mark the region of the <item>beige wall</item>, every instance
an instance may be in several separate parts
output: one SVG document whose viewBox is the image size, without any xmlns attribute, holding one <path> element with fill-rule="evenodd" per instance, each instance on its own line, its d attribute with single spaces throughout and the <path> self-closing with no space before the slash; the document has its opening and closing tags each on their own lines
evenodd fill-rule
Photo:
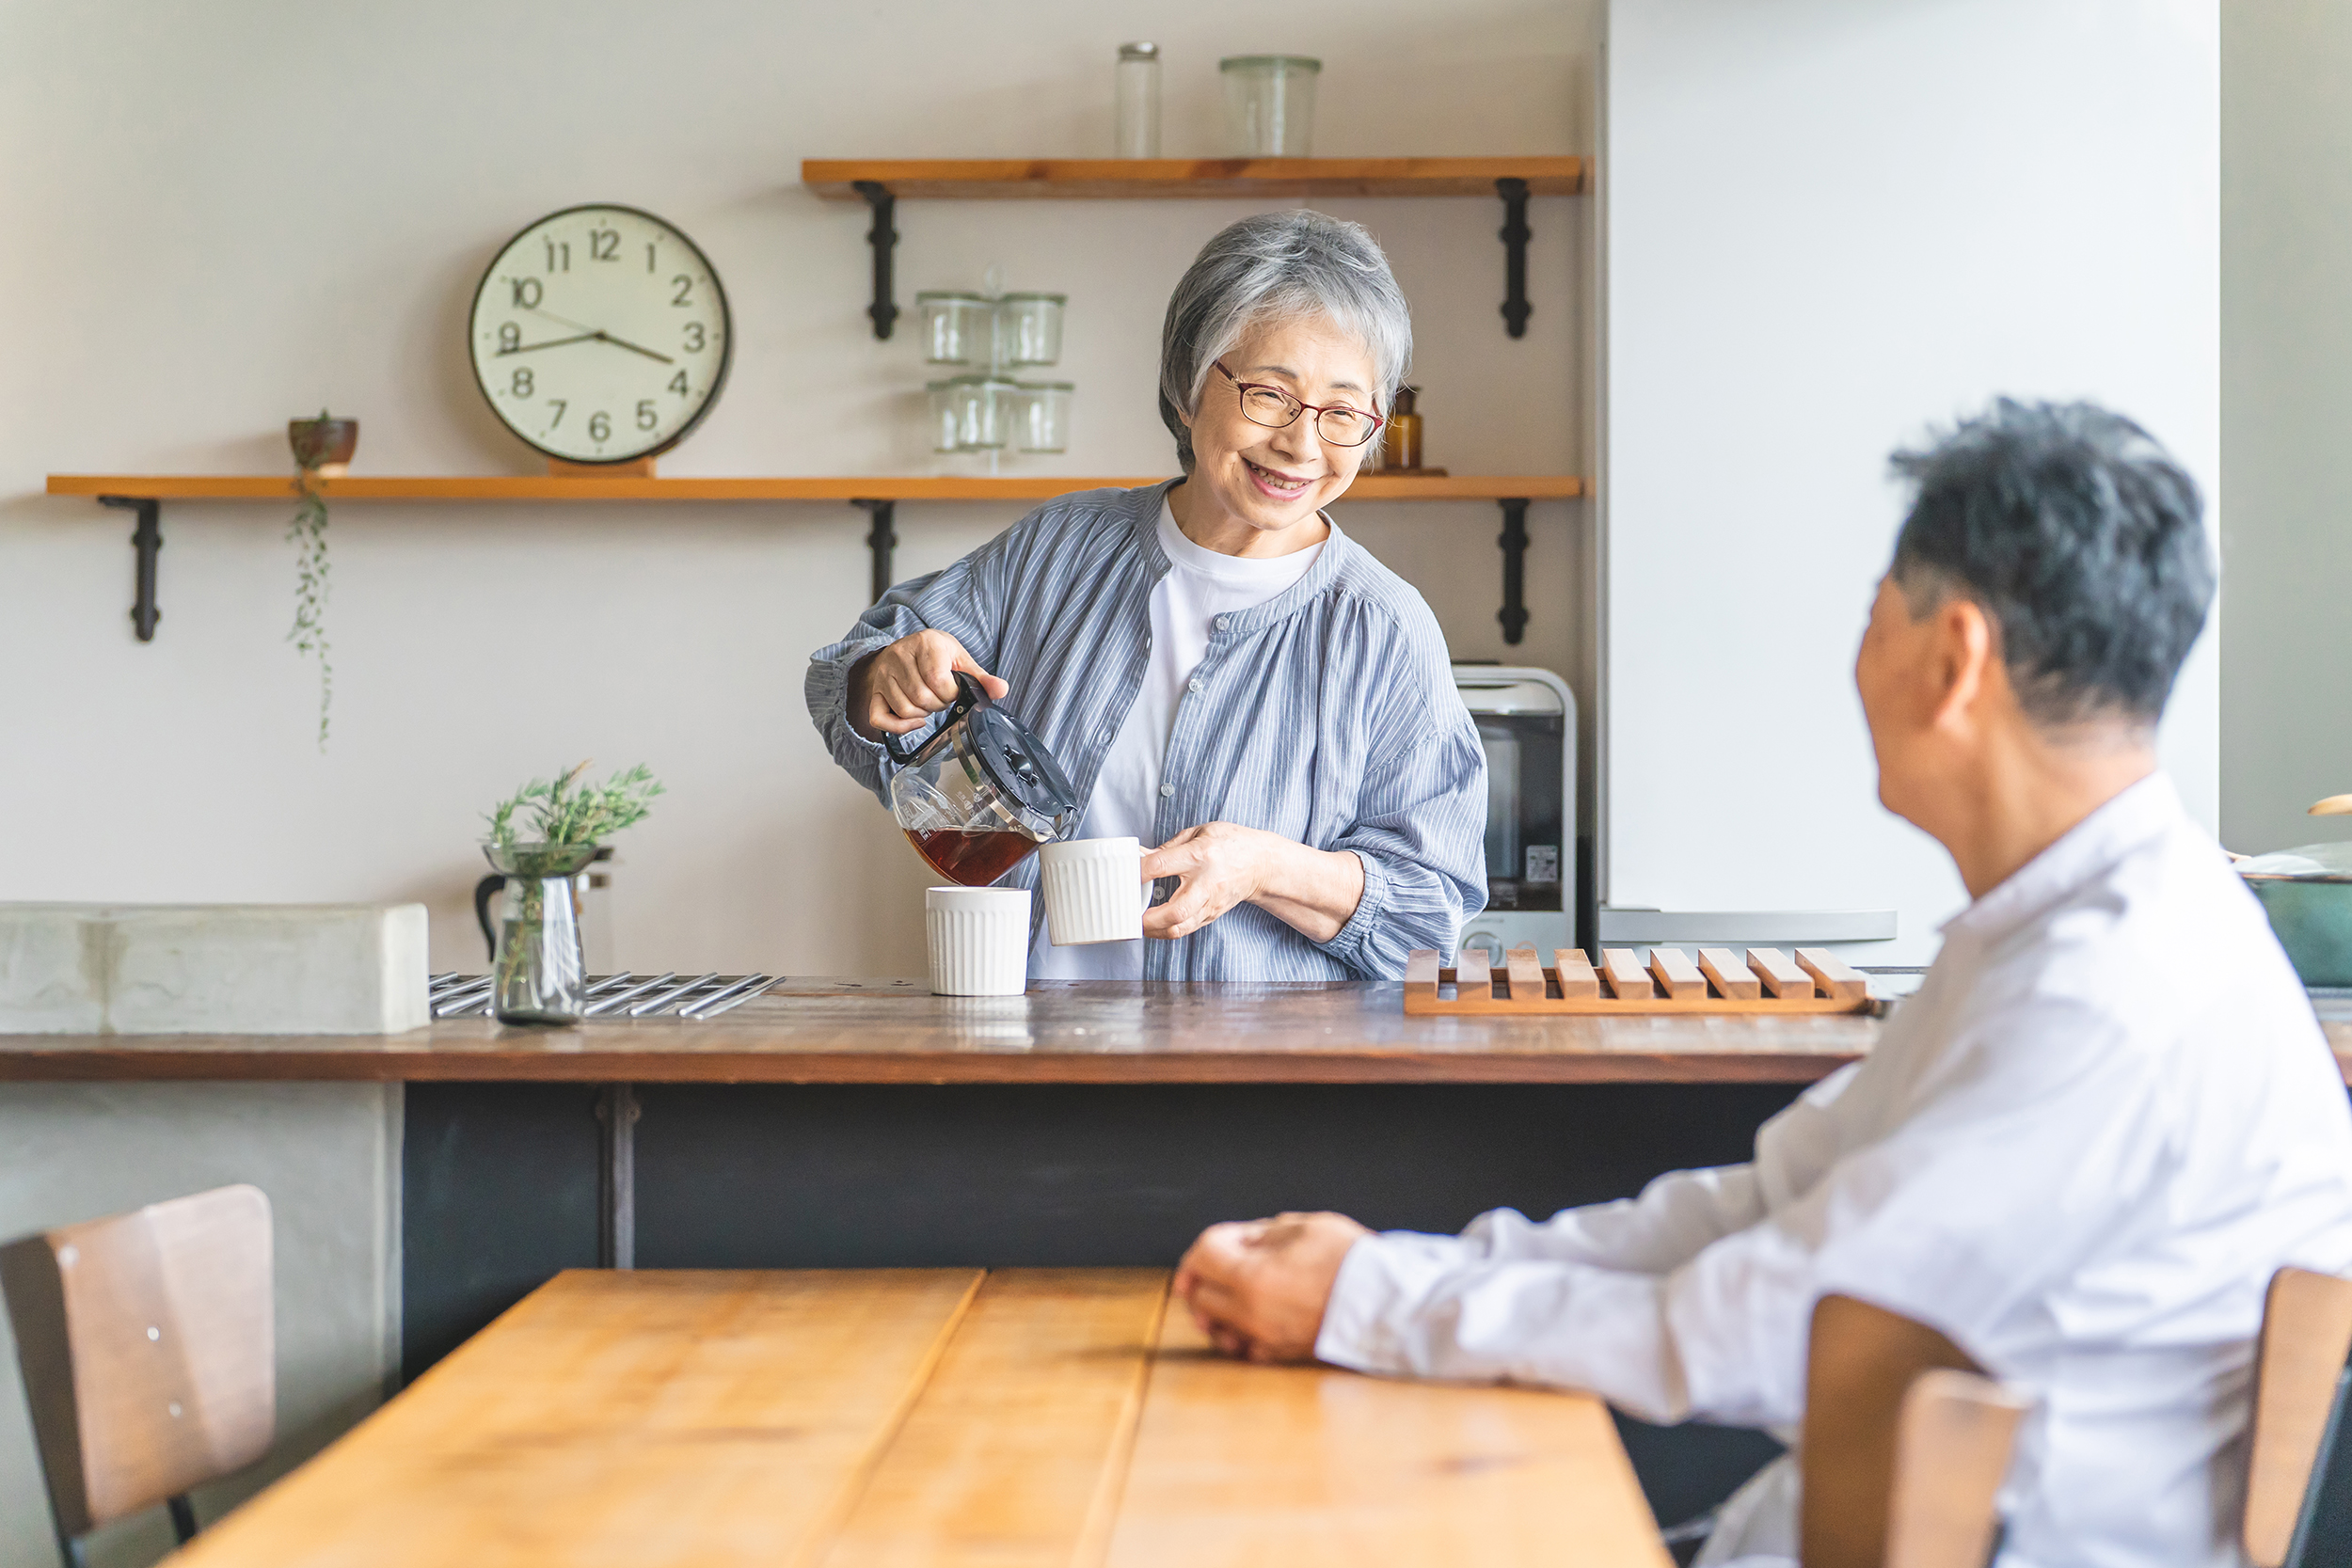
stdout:
<svg viewBox="0 0 2352 1568">
<path fill-rule="evenodd" d="M 2222 814 L 2224 842 L 2250 853 L 2352 835 L 2352 818 L 2308 818 L 2303 809 L 2320 797 L 2352 790 L 2352 618 L 2345 607 L 2352 591 L 2352 123 L 2344 87 L 2352 76 L 2352 10 L 2338 0 L 2233 0 L 2223 7 L 2222 96 L 2222 451 L 2231 500 L 2222 543 L 2228 611 L 2223 632 Z"/>
<path fill-rule="evenodd" d="M 675 475 L 970 471 L 924 449 L 915 335 L 870 338 L 864 208 L 819 203 L 797 184 L 803 156 L 1098 154 L 1107 150 L 1116 44 L 1147 36 L 1166 51 L 1168 152 L 1216 152 L 1219 55 L 1287 50 L 1325 58 L 1316 151 L 1364 154 L 1578 150 L 1591 7 L 1528 0 L 1301 0 L 1283 6 L 1039 0 L 1019 6 L 681 3 L 153 6 L 98 0 L 2 10 L 0 337 L 8 346 L 0 473 L 0 899 L 425 901 L 437 967 L 482 964 L 466 896 L 480 873 L 478 813 L 520 781 L 580 757 L 653 765 L 672 793 L 621 845 L 614 958 L 638 969 L 764 966 L 794 973 L 917 973 L 924 867 L 821 752 L 801 705 L 805 654 L 840 634 L 866 603 L 865 517 L 844 504 L 705 508 L 342 505 L 331 524 L 335 718 L 328 753 L 313 746 L 317 676 L 285 643 L 294 572 L 281 506 L 167 507 L 157 641 L 133 641 L 126 515 L 39 493 L 48 471 L 266 471 L 285 467 L 284 420 L 328 404 L 363 421 L 358 469 L 373 474 L 530 472 L 535 462 L 485 410 L 461 350 L 464 313 L 485 262 L 515 230 L 562 205 L 610 198 L 660 212 L 703 245 L 731 293 L 739 336 L 732 383 L 707 423 L 662 466 Z M 898 289 L 974 286 L 993 261 L 1011 285 L 1071 294 L 1065 377 L 1078 384 L 1073 448 L 1021 472 L 1156 473 L 1172 462 L 1153 404 L 1157 334 L 1168 287 L 1236 203 L 904 204 Z M 1461 472 L 1573 471 L 1581 463 L 1575 198 L 1534 201 L 1529 336 L 1502 333 L 1498 201 L 1334 201 L 1387 243 L 1418 314 L 1430 460 Z M 1500 657 L 1498 513 L 1479 503 L 1343 508 L 1342 522 L 1429 595 L 1458 656 Z M 1527 661 L 1572 673 L 1582 510 L 1558 502 L 1533 509 Z M 1015 519 L 1017 507 L 904 505 L 901 572 L 936 568 Z"/>
</svg>

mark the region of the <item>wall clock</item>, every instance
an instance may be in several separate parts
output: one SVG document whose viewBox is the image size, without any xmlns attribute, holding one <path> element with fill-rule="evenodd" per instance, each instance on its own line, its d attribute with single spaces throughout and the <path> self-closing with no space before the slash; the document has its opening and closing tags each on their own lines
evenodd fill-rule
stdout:
<svg viewBox="0 0 2352 1568">
<path fill-rule="evenodd" d="M 731 361 L 731 317 L 721 281 L 701 250 L 679 230 L 650 214 L 622 205 L 589 204 L 560 211 L 532 224 L 507 243 L 484 276 L 473 302 L 468 345 L 479 386 L 498 418 L 523 441 L 550 457 L 573 464 L 610 465 L 643 461 L 674 446 L 701 421 L 723 388 Z"/>
</svg>

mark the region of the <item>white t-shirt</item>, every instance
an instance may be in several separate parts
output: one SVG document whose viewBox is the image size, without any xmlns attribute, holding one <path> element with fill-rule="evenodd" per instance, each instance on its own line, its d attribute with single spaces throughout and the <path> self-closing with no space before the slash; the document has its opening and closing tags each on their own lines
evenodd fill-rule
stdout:
<svg viewBox="0 0 2352 1568">
<path fill-rule="evenodd" d="M 1171 568 L 1155 585 L 1150 597 L 1151 657 L 1137 697 L 1104 758 L 1077 837 L 1136 837 L 1147 851 L 1157 847 L 1157 805 L 1166 749 L 1187 682 L 1206 653 L 1212 623 L 1217 615 L 1250 609 L 1280 594 L 1303 578 L 1320 554 L 1322 543 L 1273 559 L 1232 557 L 1202 547 L 1184 537 L 1164 499 L 1157 537 Z M 1051 946 L 1046 924 L 1040 923 L 1030 958 L 1030 976 L 1037 978 L 1140 978 L 1143 943 L 1129 942 L 1062 947 Z"/>
</svg>

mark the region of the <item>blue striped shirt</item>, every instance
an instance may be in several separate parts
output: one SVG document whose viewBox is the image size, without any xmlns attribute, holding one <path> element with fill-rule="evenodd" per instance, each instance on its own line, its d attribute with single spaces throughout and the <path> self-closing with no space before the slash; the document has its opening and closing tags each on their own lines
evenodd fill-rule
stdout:
<svg viewBox="0 0 2352 1568">
<path fill-rule="evenodd" d="M 1221 618 L 1168 739 L 1156 831 L 1163 842 L 1188 827 L 1217 820 L 1267 831 L 1320 849 L 1354 851 L 1363 864 L 1364 888 L 1357 911 L 1329 942 L 1316 942 L 1256 906 L 1243 903 L 1184 939 L 1146 942 L 1143 975 L 1153 980 L 1301 981 L 1401 977 L 1410 949 L 1453 951 L 1460 922 L 1485 904 L 1486 758 L 1454 681 L 1441 632 L 1421 595 L 1333 526 L 1315 563 L 1297 584 L 1257 607 Z M 814 654 L 804 688 L 811 715 L 839 765 L 887 803 L 882 749 L 855 733 L 845 707 L 848 673 L 859 659 L 922 628 L 944 630 L 1011 689 L 1001 706 L 1035 731 L 1061 764 L 1083 803 L 1140 687 L 1149 662 L 1150 593 L 1169 568 L 1155 526 L 1169 482 L 1135 490 L 1098 490 L 1057 498 L 947 569 L 900 584 L 864 615 L 849 637 Z M 1006 886 L 1034 886 L 1034 856 L 1003 879 Z"/>
</svg>

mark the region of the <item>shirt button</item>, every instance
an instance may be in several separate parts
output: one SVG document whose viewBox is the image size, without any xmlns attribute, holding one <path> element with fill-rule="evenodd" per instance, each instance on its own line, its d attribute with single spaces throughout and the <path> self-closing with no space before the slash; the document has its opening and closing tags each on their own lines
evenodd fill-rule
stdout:
<svg viewBox="0 0 2352 1568">
<path fill-rule="evenodd" d="M 1098 743 L 1106 746 L 1112 742 L 1113 736 L 1111 731 L 1105 730 L 1099 735 Z"/>
<path fill-rule="evenodd" d="M 1160 786 L 1159 793 L 1163 799 L 1171 798 L 1175 792 L 1174 784 L 1165 783 Z"/>
<path fill-rule="evenodd" d="M 1187 688 L 1188 691 L 1196 694 L 1201 691 L 1204 684 L 1198 678 L 1194 678 L 1188 681 Z"/>
<path fill-rule="evenodd" d="M 1215 628 L 1221 631 L 1228 628 L 1230 625 L 1230 616 L 1220 614 L 1215 618 Z"/>
</svg>

